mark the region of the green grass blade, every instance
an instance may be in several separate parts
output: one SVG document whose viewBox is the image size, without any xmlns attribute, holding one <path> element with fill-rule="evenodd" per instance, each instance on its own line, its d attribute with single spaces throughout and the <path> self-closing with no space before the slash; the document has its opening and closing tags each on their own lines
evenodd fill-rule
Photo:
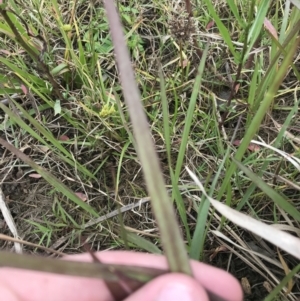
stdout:
<svg viewBox="0 0 300 301">
<path fill-rule="evenodd" d="M 159 73 L 160 79 L 160 90 L 162 103 L 163 121 L 164 138 L 165 142 L 167 155 L 168 159 L 169 168 L 171 169 L 172 164 L 171 159 L 171 143 L 170 124 L 169 113 L 169 109 L 166 92 L 164 79 L 163 76 L 161 69 Z"/>
<path fill-rule="evenodd" d="M 242 19 L 239 13 L 239 10 L 237 6 L 235 1 L 227 0 L 227 3 L 233 14 L 236 19 L 241 27 L 245 29 L 246 25 L 246 24 L 245 20 Z"/>
<path fill-rule="evenodd" d="M 239 147 L 235 157 L 236 160 L 240 161 L 245 153 L 250 142 L 258 130 L 266 113 L 268 110 L 278 90 L 278 89 L 284 78 L 288 69 L 292 62 L 300 40 L 299 36 L 296 41 L 283 61 L 274 79 L 270 84 L 269 90 L 267 92 L 264 99 L 261 103 L 259 108 L 246 132 L 241 144 Z M 236 169 L 236 164 L 232 163 L 226 173 L 225 178 L 219 191 L 218 195 L 218 199 L 221 199 L 229 183 L 232 176 Z"/>
<path fill-rule="evenodd" d="M 299 263 L 296 267 L 291 270 L 289 274 L 285 276 L 282 280 L 275 288 L 264 300 L 265 301 L 270 301 L 277 300 L 277 298 L 276 298 L 280 293 L 281 291 L 288 283 L 300 270 L 300 265 Z"/>
<path fill-rule="evenodd" d="M 206 235 L 209 228 L 209 220 L 208 222 L 210 203 L 206 196 L 203 194 L 201 198 L 201 202 L 199 207 L 198 207 L 196 227 L 193 236 L 190 249 L 190 257 L 196 260 L 202 260 L 203 256 L 201 255 L 203 254 Z M 228 147 L 223 159 L 214 178 L 210 188 L 209 195 L 211 197 L 214 192 L 219 178 L 222 170 L 223 170 L 225 163 L 227 163 L 230 152 L 230 148 Z"/>
<path fill-rule="evenodd" d="M 300 105 L 300 99 L 299 101 L 295 103 L 292 109 L 286 119 L 283 125 L 274 142 L 273 146 L 274 148 L 278 148 L 283 141 L 282 140 L 283 137 L 286 130 L 288 126 L 291 122 L 295 115 L 298 111 L 299 103 Z M 245 193 L 242 199 L 239 203 L 236 208 L 237 210 L 241 210 L 248 200 L 256 188 L 256 186 L 253 182 L 248 188 Z M 269 161 L 265 161 L 262 166 L 259 172 L 258 171 L 258 176 L 262 176 L 264 172 L 267 168 L 269 165 Z"/>
<path fill-rule="evenodd" d="M 46 86 L 45 85 L 45 83 L 43 80 L 36 76 L 32 75 L 26 71 L 21 69 L 12 63 L 8 60 L 0 57 L 0 61 L 10 68 L 18 77 L 25 78 L 32 83 L 34 83 L 39 86 L 42 87 Z"/>
<path fill-rule="evenodd" d="M 18 116 L 10 110 L 4 105 L 0 103 L 0 107 L 12 120 L 12 121 L 28 132 L 32 137 L 34 137 L 54 152 L 57 153 L 60 158 L 75 168 L 75 167 L 84 174 L 90 178 L 94 178 L 95 179 L 94 175 L 89 172 L 86 168 L 77 162 L 76 163 L 76 167 L 72 156 L 61 144 L 58 140 L 54 138 L 52 134 L 48 131 L 40 124 L 33 118 L 31 117 L 29 113 L 22 108 L 16 101 L 12 100 L 16 106 L 20 111 L 25 118 L 51 143 L 47 142 L 39 135 Z M 61 153 L 57 152 L 58 149 Z"/>
<path fill-rule="evenodd" d="M 233 158 L 233 161 L 256 185 L 258 187 L 264 192 L 280 207 L 285 210 L 285 212 L 289 213 L 295 220 L 300 221 L 300 213 L 295 206 L 293 206 L 291 201 L 284 197 L 273 189 L 268 185 L 259 177 L 237 160 Z"/>
<path fill-rule="evenodd" d="M 195 81 L 194 86 L 189 104 L 183 132 L 179 152 L 176 163 L 175 174 L 175 180 L 178 181 L 181 170 L 186 149 L 190 133 L 190 131 L 193 119 L 195 108 L 198 98 L 200 88 L 203 77 L 203 73 L 208 52 L 208 49 L 209 45 L 207 44 L 203 52 L 203 55 L 198 69 L 198 73 L 196 78 Z"/>
<path fill-rule="evenodd" d="M 97 212 L 89 205 L 81 200 L 75 193 L 60 181 L 50 173 L 42 167 L 37 164 L 22 152 L 6 141 L 4 139 L 0 138 L 0 144 L 6 148 L 27 164 L 43 177 L 46 181 L 52 185 L 56 190 L 60 192 L 71 200 L 76 204 L 89 213 L 95 217 L 99 216 Z"/>
<path fill-rule="evenodd" d="M 169 170 L 172 182 L 173 191 L 172 192 L 174 196 L 181 220 L 183 223 L 185 230 L 188 242 L 190 242 L 191 238 L 188 224 L 187 220 L 186 209 L 180 192 L 178 188 L 178 178 L 175 177 L 173 168 L 172 168 L 171 145 L 170 126 L 169 111 L 166 92 L 164 79 L 161 71 L 160 73 L 160 88 L 162 101 L 163 119 L 164 136 L 168 160 Z"/>
<path fill-rule="evenodd" d="M 146 251 L 155 254 L 161 254 L 162 252 L 157 246 L 148 240 L 134 233 L 127 231 L 126 234 L 127 241 Z"/>
<path fill-rule="evenodd" d="M 187 238 L 189 242 L 191 241 L 189 228 L 187 222 L 186 210 L 180 192 L 178 188 L 178 182 L 183 163 L 184 158 L 189 137 L 190 137 L 190 131 L 193 120 L 194 113 L 200 89 L 204 71 L 206 58 L 207 58 L 208 50 L 209 45 L 207 44 L 205 48 L 198 68 L 198 73 L 194 85 L 190 101 L 189 102 L 189 106 L 187 112 L 184 129 L 182 134 L 180 147 L 178 155 L 176 162 L 175 173 L 172 172 L 171 175 L 173 189 L 172 194 L 172 199 L 175 199 L 178 210 L 182 221 L 185 227 L 186 233 Z"/>
<path fill-rule="evenodd" d="M 257 13 L 252 26 L 251 27 L 249 31 L 248 38 L 248 50 L 245 56 L 245 60 L 248 56 L 248 54 L 251 50 L 254 44 L 258 37 L 261 33 L 262 27 L 264 23 L 265 18 L 267 14 L 270 3 L 270 1 L 268 0 L 265 0 L 261 1 L 257 9 Z"/>
<path fill-rule="evenodd" d="M 217 13 L 213 5 L 211 0 L 204 0 L 205 5 L 206 4 L 210 14 L 217 25 L 221 35 L 229 49 L 234 58 L 235 62 L 238 63 L 240 59 L 240 57 L 235 48 L 232 42 L 231 36 L 225 25 L 223 23 Z"/>
<path fill-rule="evenodd" d="M 185 247 L 179 229 L 174 210 L 168 196 L 157 155 L 155 151 L 146 116 L 142 107 L 140 94 L 136 84 L 128 50 L 126 45 L 122 27 L 114 2 L 107 0 L 104 3 L 109 22 L 113 42 L 115 46 L 115 51 L 123 92 L 128 108 L 136 141 L 137 152 L 142 165 L 145 179 L 151 199 L 152 206 L 160 231 L 162 244 L 166 255 L 170 270 L 174 272 L 182 272 L 191 275 L 192 273 Z"/>
</svg>

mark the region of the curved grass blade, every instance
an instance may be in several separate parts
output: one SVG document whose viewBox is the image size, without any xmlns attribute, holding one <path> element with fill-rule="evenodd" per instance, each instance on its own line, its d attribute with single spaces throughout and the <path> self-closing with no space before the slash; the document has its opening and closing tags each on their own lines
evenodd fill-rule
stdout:
<svg viewBox="0 0 300 301">
<path fill-rule="evenodd" d="M 264 20 L 267 14 L 269 6 L 270 6 L 270 1 L 268 0 L 262 0 L 257 8 L 257 14 L 251 27 L 248 36 L 248 50 L 244 58 L 248 57 L 248 54 L 251 50 L 254 44 L 258 37 L 261 33 L 261 29 L 264 23 Z"/>
<path fill-rule="evenodd" d="M 290 234 L 280 230 L 276 228 L 266 224 L 236 210 L 235 210 L 208 196 L 202 184 L 196 176 L 186 167 L 187 171 L 200 189 L 200 190 L 207 198 L 216 210 L 220 212 L 224 216 L 231 221 L 237 225 L 259 236 L 273 244 L 283 250 L 292 255 L 298 259 L 300 259 L 300 239 Z"/>
</svg>

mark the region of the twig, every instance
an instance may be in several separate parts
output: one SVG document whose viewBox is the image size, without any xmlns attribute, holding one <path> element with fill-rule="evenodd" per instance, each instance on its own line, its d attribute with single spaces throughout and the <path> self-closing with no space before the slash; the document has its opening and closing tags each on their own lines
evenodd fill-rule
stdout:
<svg viewBox="0 0 300 301">
<path fill-rule="evenodd" d="M 42 250 L 56 254 L 62 256 L 66 255 L 63 253 L 50 248 L 49 248 L 36 244 L 30 242 L 15 238 L 2 234 L 0 234 L 0 239 L 8 241 L 12 241 L 12 242 L 21 244 L 26 245 L 33 247 L 38 248 Z"/>
</svg>

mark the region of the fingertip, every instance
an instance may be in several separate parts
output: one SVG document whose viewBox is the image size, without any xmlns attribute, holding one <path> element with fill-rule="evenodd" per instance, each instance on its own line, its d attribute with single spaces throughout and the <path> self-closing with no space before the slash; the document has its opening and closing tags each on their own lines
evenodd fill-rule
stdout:
<svg viewBox="0 0 300 301">
<path fill-rule="evenodd" d="M 234 276 L 225 271 L 215 267 L 211 266 L 204 268 L 204 265 L 200 266 L 200 263 L 196 262 L 193 262 L 193 271 L 196 278 L 205 288 L 215 294 L 222 296 L 225 300 L 236 301 L 243 301 L 243 291 L 239 282 Z"/>
<path fill-rule="evenodd" d="M 137 301 L 141 300 L 146 301 L 209 301 L 208 296 L 204 288 L 197 283 L 197 281 L 190 277 L 182 274 L 177 274 L 173 274 L 160 276 L 147 284 L 137 291 L 129 296 L 125 301 Z"/>
</svg>

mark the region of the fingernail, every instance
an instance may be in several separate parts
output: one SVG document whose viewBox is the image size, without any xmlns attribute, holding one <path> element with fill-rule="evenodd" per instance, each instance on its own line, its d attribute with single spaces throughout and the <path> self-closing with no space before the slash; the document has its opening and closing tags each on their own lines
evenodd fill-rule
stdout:
<svg viewBox="0 0 300 301">
<path fill-rule="evenodd" d="M 11 301 L 20 301 L 14 293 L 8 288 L 7 287 L 0 284 L 0 300 Z"/>
<path fill-rule="evenodd" d="M 161 292 L 158 295 L 157 301 L 196 301 L 196 299 L 192 291 L 188 286 L 180 284 L 181 283 L 175 283 L 171 284 L 168 284 L 162 288 Z"/>
</svg>

